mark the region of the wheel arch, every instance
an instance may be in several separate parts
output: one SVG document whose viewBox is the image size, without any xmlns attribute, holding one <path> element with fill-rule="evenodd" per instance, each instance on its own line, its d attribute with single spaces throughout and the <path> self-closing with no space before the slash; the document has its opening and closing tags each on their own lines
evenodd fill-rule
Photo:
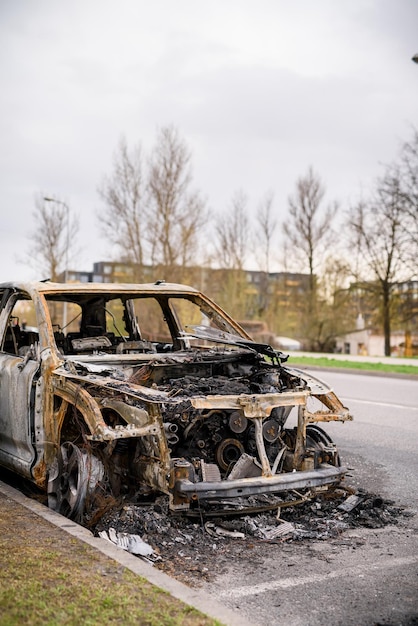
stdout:
<svg viewBox="0 0 418 626">
<path fill-rule="evenodd" d="M 45 418 L 45 430 L 47 434 L 46 441 L 51 442 L 52 445 L 45 446 L 45 462 L 48 467 L 53 460 L 61 443 L 65 440 L 73 439 L 69 435 L 71 420 L 76 419 L 79 427 L 85 428 L 85 435 L 92 435 L 106 427 L 104 420 L 97 402 L 84 387 L 67 379 L 60 378 L 52 382 L 51 406 Z"/>
</svg>

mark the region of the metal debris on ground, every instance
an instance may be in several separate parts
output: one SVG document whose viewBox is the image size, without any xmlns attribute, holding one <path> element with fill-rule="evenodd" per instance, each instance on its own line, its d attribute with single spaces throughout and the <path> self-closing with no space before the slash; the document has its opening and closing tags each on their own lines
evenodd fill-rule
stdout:
<svg viewBox="0 0 418 626">
<path fill-rule="evenodd" d="M 294 536 L 296 532 L 295 526 L 290 522 L 278 519 L 278 525 L 275 527 L 267 527 L 262 530 L 265 538 L 270 540 L 279 537 Z"/>
<path fill-rule="evenodd" d="M 230 530 L 221 526 L 217 526 L 212 522 L 207 522 L 203 525 L 207 533 L 212 536 L 218 536 L 236 538 L 240 538 L 245 539 L 245 534 L 242 532 L 234 530 Z"/>
<path fill-rule="evenodd" d="M 350 512 L 362 502 L 362 498 L 353 494 L 352 494 L 342 503 L 337 507 L 338 509 L 343 511 L 346 512 Z"/>
<path fill-rule="evenodd" d="M 200 518 L 170 514 L 167 497 L 161 496 L 151 503 L 131 504 L 110 510 L 102 517 L 95 530 L 96 534 L 116 528 L 119 536 L 125 534 L 137 535 L 154 550 L 155 558 L 160 558 L 155 566 L 189 584 L 198 584 L 199 577 L 208 580 L 232 558 L 248 558 L 249 549 L 253 558 L 264 558 L 265 553 L 275 543 L 280 550 L 280 545 L 286 543 L 303 544 L 309 541 L 341 541 L 344 531 L 358 527 L 379 528 L 389 524 L 397 524 L 401 517 L 411 514 L 377 495 L 359 489 L 355 495 L 349 487 L 344 489 L 338 488 L 331 494 L 321 494 L 300 504 L 300 494 L 295 494 L 295 505 L 280 509 L 280 517 L 277 509 L 248 514 L 239 509 L 236 516 L 221 515 L 206 517 L 202 509 Z M 252 507 L 263 502 L 251 499 L 250 503 Z M 351 508 L 347 511 L 339 507 L 348 503 Z"/>
<path fill-rule="evenodd" d="M 139 535 L 122 532 L 117 532 L 114 528 L 110 527 L 108 531 L 104 530 L 99 532 L 98 536 L 137 556 L 144 557 L 149 562 L 154 562 L 160 558 L 155 552 L 153 548 L 142 539 Z"/>
</svg>

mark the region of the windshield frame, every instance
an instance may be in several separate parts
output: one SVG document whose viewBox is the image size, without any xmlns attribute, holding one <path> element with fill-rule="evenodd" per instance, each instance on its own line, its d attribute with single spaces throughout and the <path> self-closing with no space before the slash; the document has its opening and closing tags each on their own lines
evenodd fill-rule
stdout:
<svg viewBox="0 0 418 626">
<path fill-rule="evenodd" d="M 114 323 L 114 341 L 118 340 L 122 342 L 139 340 L 141 331 L 135 312 L 135 305 L 139 300 L 148 299 L 157 303 L 161 310 L 161 319 L 167 326 L 172 344 L 172 351 L 186 350 L 191 349 L 189 338 L 199 338 L 216 344 L 223 343 L 231 346 L 246 347 L 242 343 L 251 342 L 250 338 L 244 330 L 218 306 L 198 292 L 194 293 L 170 291 L 166 292 L 147 290 L 142 291 L 108 290 L 88 292 L 76 289 L 73 291 L 51 292 L 43 294 L 56 349 L 59 354 L 72 354 L 67 350 L 63 352 L 62 341 L 67 334 L 78 335 L 87 335 L 85 330 L 88 326 L 83 319 L 90 306 L 97 306 L 98 302 L 102 304 L 105 319 L 109 313 L 109 306 L 112 301 L 120 303 L 122 307 L 121 320 L 118 324 Z M 201 318 L 208 318 L 211 336 L 202 337 L 194 332 L 188 332 L 188 328 L 196 327 L 196 331 L 205 325 L 185 323 L 189 321 L 179 314 L 180 307 L 175 305 L 182 302 L 189 302 L 196 306 Z M 76 320 L 79 328 L 71 333 L 53 319 L 51 312 L 52 303 L 71 304 L 80 306 L 81 313 L 68 321 L 66 327 Z M 109 325 L 105 321 L 103 335 L 109 334 Z M 226 337 L 226 341 L 221 340 Z"/>
</svg>

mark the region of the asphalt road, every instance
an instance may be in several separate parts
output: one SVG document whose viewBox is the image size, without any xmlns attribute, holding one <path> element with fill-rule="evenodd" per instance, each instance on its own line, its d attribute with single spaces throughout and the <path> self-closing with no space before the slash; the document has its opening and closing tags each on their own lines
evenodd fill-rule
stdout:
<svg viewBox="0 0 418 626">
<path fill-rule="evenodd" d="M 323 376 L 354 414 L 354 422 L 342 425 L 336 423 L 327 425 L 326 429 L 341 449 L 343 458 L 349 459 L 353 477 L 357 483 L 403 505 L 407 504 L 418 505 L 418 381 L 396 378 L 323 372 Z"/>
<path fill-rule="evenodd" d="M 252 623 L 261 626 L 324 626 L 410 626 L 418 624 L 418 383 L 411 380 L 342 373 L 320 372 L 319 377 L 327 381 L 351 410 L 356 420 L 351 423 L 326 425 L 326 429 L 338 445 L 345 465 L 350 468 L 349 482 L 353 485 L 374 492 L 407 508 L 416 515 L 399 519 L 399 524 L 377 529 L 361 528 L 344 532 L 337 540 L 314 541 L 309 544 L 286 543 L 272 546 L 270 558 L 259 564 L 249 559 L 245 567 L 231 562 L 229 569 L 204 588 L 227 605 L 239 611 Z"/>
</svg>

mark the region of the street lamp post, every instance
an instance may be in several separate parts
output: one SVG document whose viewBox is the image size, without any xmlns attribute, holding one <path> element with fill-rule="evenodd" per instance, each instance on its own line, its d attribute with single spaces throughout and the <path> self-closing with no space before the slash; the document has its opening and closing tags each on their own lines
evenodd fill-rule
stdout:
<svg viewBox="0 0 418 626">
<path fill-rule="evenodd" d="M 67 283 L 68 279 L 68 261 L 70 237 L 70 210 L 68 204 L 60 200 L 53 198 L 47 197 L 43 197 L 44 201 L 62 205 L 66 211 L 66 233 L 65 256 L 64 279 L 64 283 Z M 63 308 L 63 322 L 62 327 L 65 328 L 67 324 L 67 303 L 65 300 Z"/>
</svg>

